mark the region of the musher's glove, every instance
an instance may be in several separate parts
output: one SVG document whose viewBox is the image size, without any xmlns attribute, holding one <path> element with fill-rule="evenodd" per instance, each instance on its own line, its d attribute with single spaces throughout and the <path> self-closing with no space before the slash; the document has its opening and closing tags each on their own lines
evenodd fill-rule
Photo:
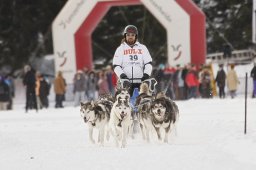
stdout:
<svg viewBox="0 0 256 170">
<path fill-rule="evenodd" d="M 120 75 L 120 79 L 128 79 L 127 75 L 123 73 Z"/>
<path fill-rule="evenodd" d="M 150 76 L 148 74 L 144 73 L 142 79 L 141 80 L 143 81 L 150 78 Z"/>
</svg>

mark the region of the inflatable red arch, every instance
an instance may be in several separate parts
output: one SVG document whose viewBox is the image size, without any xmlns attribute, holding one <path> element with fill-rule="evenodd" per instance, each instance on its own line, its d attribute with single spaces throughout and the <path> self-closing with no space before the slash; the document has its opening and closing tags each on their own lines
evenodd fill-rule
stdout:
<svg viewBox="0 0 256 170">
<path fill-rule="evenodd" d="M 76 70 L 86 67 L 90 69 L 93 67 L 92 44 L 92 40 L 91 36 L 97 25 L 112 6 L 140 5 L 144 5 L 166 29 L 167 33 L 168 63 L 171 65 L 192 63 L 197 64 L 201 64 L 205 62 L 206 52 L 206 41 L 205 14 L 190 0 L 109 0 L 103 0 L 93 1 L 79 0 L 75 1 L 69 0 L 54 21 L 52 29 L 53 29 L 54 50 L 55 58 L 55 70 L 62 70 L 67 77 L 67 81 L 71 81 Z"/>
</svg>

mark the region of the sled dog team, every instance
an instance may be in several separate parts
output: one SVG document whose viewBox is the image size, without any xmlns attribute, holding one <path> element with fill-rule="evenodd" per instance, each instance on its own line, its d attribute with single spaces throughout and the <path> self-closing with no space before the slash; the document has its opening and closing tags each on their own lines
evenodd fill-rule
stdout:
<svg viewBox="0 0 256 170">
<path fill-rule="evenodd" d="M 108 141 L 110 134 L 113 138 L 117 147 L 125 147 L 127 143 L 127 138 L 130 134 L 133 138 L 133 131 L 134 121 L 136 117 L 139 122 L 140 127 L 143 139 L 150 143 L 150 134 L 154 129 L 159 140 L 168 143 L 168 138 L 171 132 L 172 127 L 174 127 L 178 117 L 179 111 L 177 106 L 174 101 L 167 97 L 163 92 L 153 95 L 149 89 L 148 85 L 145 83 L 141 83 L 139 95 L 136 100 L 135 107 L 138 109 L 136 114 L 130 103 L 130 95 L 127 88 L 119 88 L 116 92 L 114 97 L 110 95 L 100 96 L 98 100 L 85 103 L 81 103 L 80 113 L 86 124 L 88 124 L 89 134 L 89 138 L 92 143 L 96 143 L 93 137 L 93 131 L 98 128 L 98 141 L 97 141 L 100 145 L 104 145 L 105 135 Z M 163 138 L 161 131 L 165 132 Z"/>
</svg>

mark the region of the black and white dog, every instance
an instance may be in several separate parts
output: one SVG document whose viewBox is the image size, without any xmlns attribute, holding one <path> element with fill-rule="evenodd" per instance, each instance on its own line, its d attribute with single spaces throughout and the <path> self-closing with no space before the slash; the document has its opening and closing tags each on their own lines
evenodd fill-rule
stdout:
<svg viewBox="0 0 256 170">
<path fill-rule="evenodd" d="M 107 100 L 101 99 L 97 101 L 93 101 L 85 103 L 81 103 L 80 113 L 84 120 L 84 122 L 88 124 L 89 130 L 89 138 L 92 143 L 95 143 L 95 140 L 93 138 L 93 133 L 94 129 L 98 129 L 99 131 L 98 142 L 102 145 L 104 145 L 105 132 L 107 129 L 108 121 L 109 123 L 111 109 L 114 103 L 109 100 Z"/>
<path fill-rule="evenodd" d="M 112 103 L 112 106 L 115 101 L 115 99 L 111 94 L 107 93 L 107 94 L 100 95 L 98 100 L 101 101 L 106 102 L 109 101 L 107 102 Z"/>
<path fill-rule="evenodd" d="M 155 129 L 159 140 L 162 140 L 161 132 L 160 129 L 163 128 L 165 133 L 164 142 L 168 143 L 168 138 L 171 131 L 171 127 L 176 123 L 178 116 L 179 112 L 178 107 L 171 99 L 167 97 L 163 94 L 159 94 L 161 95 L 157 95 L 155 99 L 153 100 L 151 104 L 150 111 L 152 115 L 152 122 L 154 129 Z"/>
<path fill-rule="evenodd" d="M 131 125 L 131 115 L 132 109 L 130 105 L 130 97 L 129 93 L 127 89 L 119 89 L 116 94 L 115 97 L 116 99 L 111 110 L 109 124 L 110 131 L 115 141 L 117 147 L 119 146 L 124 147 L 126 146 L 128 133 L 129 129 Z"/>
</svg>

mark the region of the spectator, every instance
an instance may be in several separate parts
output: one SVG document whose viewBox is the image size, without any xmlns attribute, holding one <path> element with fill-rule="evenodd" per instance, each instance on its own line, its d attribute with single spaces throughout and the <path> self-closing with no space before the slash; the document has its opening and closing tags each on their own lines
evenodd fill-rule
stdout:
<svg viewBox="0 0 256 170">
<path fill-rule="evenodd" d="M 89 95 L 88 84 L 89 70 L 86 66 L 85 68 L 84 66 L 83 71 L 85 79 L 86 88 L 85 89 L 85 95 L 84 93 L 85 96 L 84 98 L 86 102 L 87 101 L 89 100 Z"/>
<path fill-rule="evenodd" d="M 48 96 L 50 91 L 50 85 L 46 80 L 42 74 L 40 77 L 40 84 L 39 95 L 42 106 L 42 107 L 47 108 L 48 108 L 49 104 Z"/>
<path fill-rule="evenodd" d="M 0 110 L 7 110 L 7 106 L 9 101 L 10 95 L 10 89 L 8 85 L 5 81 L 3 76 L 0 76 Z"/>
<path fill-rule="evenodd" d="M 99 74 L 98 86 L 99 88 L 99 96 L 110 93 L 109 86 L 108 88 L 108 83 L 106 75 L 104 72 L 105 71 L 100 71 Z"/>
<path fill-rule="evenodd" d="M 24 68 L 25 74 L 23 81 L 23 83 L 26 89 L 26 103 L 25 110 L 27 113 L 28 109 L 36 109 L 36 111 L 38 111 L 36 97 L 35 89 L 36 85 L 35 71 L 31 69 L 32 68 L 28 65 L 27 64 Z"/>
<path fill-rule="evenodd" d="M 211 76 L 209 68 L 209 66 L 203 66 L 203 69 L 201 70 L 200 79 L 200 93 L 202 98 L 211 98 L 212 96 L 211 80 Z"/>
<path fill-rule="evenodd" d="M 97 87 L 97 80 L 96 73 L 93 71 L 92 70 L 89 74 L 88 79 L 88 87 L 87 85 L 88 89 L 88 101 L 91 101 L 96 99 Z"/>
<path fill-rule="evenodd" d="M 117 74 L 112 74 L 112 82 L 114 89 L 114 93 L 115 95 L 115 90 L 117 86 L 117 83 L 118 79 L 116 75 Z"/>
<path fill-rule="evenodd" d="M 182 76 L 182 67 L 179 66 L 181 65 L 177 65 L 176 72 L 174 74 L 174 86 L 176 94 L 176 99 L 179 100 L 183 100 L 184 98 L 184 84 L 185 84 L 183 79 Z"/>
<path fill-rule="evenodd" d="M 38 109 L 42 109 L 42 104 L 40 98 L 40 81 L 41 75 L 38 71 L 36 74 L 36 84 L 35 91 L 36 95 L 37 107 Z"/>
<path fill-rule="evenodd" d="M 188 87 L 188 99 L 193 98 L 197 98 L 198 86 L 199 85 L 198 74 L 196 70 L 196 66 L 194 65 L 192 65 L 192 66 L 189 70 L 186 76 L 185 80 Z"/>
<path fill-rule="evenodd" d="M 11 75 L 7 75 L 5 79 L 5 81 L 8 85 L 10 89 L 10 94 L 9 101 L 7 106 L 7 110 L 12 110 L 13 108 L 13 99 L 15 96 L 15 86 L 13 78 Z"/>
<path fill-rule="evenodd" d="M 227 86 L 231 96 L 231 98 L 234 98 L 236 95 L 236 91 L 239 83 L 240 83 L 238 79 L 236 71 L 234 69 L 235 65 L 233 64 L 229 67 L 231 67 L 231 70 L 228 71 L 227 76 Z"/>
<path fill-rule="evenodd" d="M 109 91 L 113 96 L 115 93 L 115 89 L 114 85 L 112 81 L 112 77 L 114 73 L 111 66 L 109 64 L 106 68 L 106 77 L 108 85 Z"/>
<path fill-rule="evenodd" d="M 80 105 L 80 102 L 84 102 L 85 101 L 85 97 L 86 83 L 85 77 L 82 71 L 80 70 L 79 69 L 75 75 L 74 80 L 74 87 L 73 92 L 75 96 L 74 107 L 75 105 L 75 107 Z"/>
<path fill-rule="evenodd" d="M 187 64 L 187 66 L 186 64 L 182 70 L 182 78 L 184 82 L 184 94 L 183 92 L 184 96 L 184 99 L 188 99 L 188 87 L 186 81 L 186 77 L 190 67 L 190 64 Z"/>
<path fill-rule="evenodd" d="M 225 86 L 226 78 L 226 74 L 223 68 L 223 64 L 220 64 L 219 67 L 219 71 L 217 73 L 217 77 L 216 75 L 215 82 L 216 82 L 219 89 L 219 98 L 225 98 Z"/>
<path fill-rule="evenodd" d="M 172 100 L 176 99 L 175 93 L 174 90 L 174 73 L 176 72 L 175 68 L 171 66 L 168 64 L 167 64 L 164 70 L 164 78 L 166 81 L 165 80 L 166 95 L 172 99 L 174 99 Z"/>
<path fill-rule="evenodd" d="M 57 76 L 54 81 L 54 89 L 56 96 L 56 101 L 55 108 L 63 108 L 63 102 L 66 89 L 66 86 L 65 81 L 62 75 L 62 72 L 60 71 L 58 71 Z"/>
<path fill-rule="evenodd" d="M 158 82 L 156 86 L 156 93 L 163 91 L 165 88 L 165 80 L 164 75 L 165 77 L 164 73 L 165 65 L 163 64 L 159 64 L 159 65 L 154 74 L 156 81 Z"/>
<path fill-rule="evenodd" d="M 252 97 L 255 98 L 256 96 L 256 63 L 255 61 L 254 66 L 251 71 L 251 76 L 253 79 L 253 93 Z"/>
</svg>

